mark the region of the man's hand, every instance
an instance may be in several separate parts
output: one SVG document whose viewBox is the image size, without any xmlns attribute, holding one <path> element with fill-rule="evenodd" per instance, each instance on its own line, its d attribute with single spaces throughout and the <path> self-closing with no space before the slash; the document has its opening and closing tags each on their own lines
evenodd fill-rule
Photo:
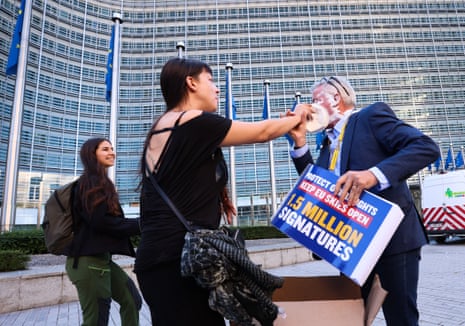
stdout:
<svg viewBox="0 0 465 326">
<path fill-rule="evenodd" d="M 362 171 L 348 171 L 341 176 L 338 180 L 335 187 L 334 194 L 343 200 L 347 198 L 347 202 L 349 206 L 353 206 L 357 204 L 360 196 L 363 190 L 368 189 L 378 184 L 378 180 L 372 172 L 368 170 L 364 170 Z"/>
<path fill-rule="evenodd" d="M 291 130 L 289 134 L 294 141 L 294 145 L 297 147 L 303 147 L 306 143 L 306 123 L 301 123 Z M 315 111 L 310 104 L 300 103 L 302 104 L 298 104 L 292 113 L 289 109 L 286 113 L 286 116 L 291 116 L 297 114 L 302 114 L 303 111 L 307 119 L 306 120 L 312 119 L 312 115 Z"/>
</svg>

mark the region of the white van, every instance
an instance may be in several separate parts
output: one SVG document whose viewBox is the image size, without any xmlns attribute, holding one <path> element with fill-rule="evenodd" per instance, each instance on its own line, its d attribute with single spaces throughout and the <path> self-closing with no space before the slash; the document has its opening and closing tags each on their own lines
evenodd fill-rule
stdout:
<svg viewBox="0 0 465 326">
<path fill-rule="evenodd" d="M 435 240 L 439 243 L 443 243 L 449 236 L 465 236 L 465 170 L 460 170 L 456 171 L 451 171 L 440 174 L 425 176 L 421 188 L 421 201 L 424 225 L 429 237 Z"/>
</svg>

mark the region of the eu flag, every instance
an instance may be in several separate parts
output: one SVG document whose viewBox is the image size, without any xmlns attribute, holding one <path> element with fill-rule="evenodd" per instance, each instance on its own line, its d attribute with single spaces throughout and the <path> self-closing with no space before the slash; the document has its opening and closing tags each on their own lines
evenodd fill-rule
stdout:
<svg viewBox="0 0 465 326">
<path fill-rule="evenodd" d="M 263 111 L 262 116 L 264 120 L 268 119 L 269 118 L 268 105 L 268 99 L 267 92 L 265 91 L 263 103 Z"/>
<path fill-rule="evenodd" d="M 447 170 L 450 168 L 448 167 L 453 168 L 452 163 L 453 163 L 452 152 L 451 148 L 449 148 L 445 163 L 445 169 Z"/>
<path fill-rule="evenodd" d="M 229 100 L 230 95 L 232 99 L 232 120 L 236 120 L 236 104 L 233 96 L 231 95 L 233 94 L 229 94 L 229 80 L 228 75 L 229 73 L 227 69 L 226 74 L 226 89 L 225 108 L 225 113 L 226 117 L 231 119 L 229 116 L 229 105 L 228 107 Z"/>
<path fill-rule="evenodd" d="M 18 15 L 17 20 L 12 39 L 12 43 L 11 43 L 9 55 L 6 68 L 6 75 L 11 75 L 17 73 L 17 66 L 19 57 L 20 49 L 21 38 L 23 23 L 25 4 L 26 0 L 22 0 L 18 11 Z"/>
<path fill-rule="evenodd" d="M 106 83 L 106 99 L 109 103 L 111 100 L 112 80 L 113 70 L 113 60 L 114 44 L 115 30 L 115 26 L 113 25 L 111 34 L 110 45 L 108 55 L 107 67 L 106 78 L 105 77 Z"/>
<path fill-rule="evenodd" d="M 462 152 L 463 151 L 459 151 L 457 154 L 456 159 L 455 157 L 455 162 L 456 168 L 459 168 L 464 166 L 464 160 Z"/>
<path fill-rule="evenodd" d="M 296 107 L 299 103 L 300 102 L 296 99 L 294 102 L 292 109 L 291 107 L 291 112 L 294 112 Z"/>
<path fill-rule="evenodd" d="M 442 158 L 440 155 L 435 162 L 434 164 L 437 172 L 438 170 L 439 172 L 440 168 L 442 162 Z"/>
</svg>

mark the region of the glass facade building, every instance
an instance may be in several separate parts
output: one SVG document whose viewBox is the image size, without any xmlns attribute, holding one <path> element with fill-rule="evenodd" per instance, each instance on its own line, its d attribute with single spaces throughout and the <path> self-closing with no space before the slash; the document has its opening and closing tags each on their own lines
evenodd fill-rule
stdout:
<svg viewBox="0 0 465 326">
<path fill-rule="evenodd" d="M 225 65 L 232 62 L 232 92 L 237 108 L 237 120 L 257 121 L 262 119 L 265 78 L 271 82 L 269 87 L 271 116 L 276 117 L 293 106 L 296 91 L 302 92 L 302 101 L 311 101 L 309 90 L 314 81 L 328 75 L 348 76 L 357 93 L 358 108 L 376 101 L 386 101 L 401 118 L 417 127 L 440 143 L 445 157 L 450 147 L 455 155 L 465 144 L 464 104 L 465 95 L 465 2 L 457 0 L 380 0 L 374 1 L 330 0 L 326 1 L 202 0 L 164 1 L 114 0 L 29 0 L 32 4 L 20 143 L 16 221 L 21 220 L 21 209 L 35 208 L 39 220 L 43 202 L 54 188 L 80 175 L 79 147 L 88 137 L 109 136 L 110 105 L 105 98 L 105 76 L 113 13 L 122 13 L 121 37 L 119 106 L 117 111 L 116 182 L 124 208 L 138 207 L 139 161 L 144 138 L 154 119 L 164 111 L 164 104 L 158 84 L 161 67 L 169 58 L 177 55 L 176 44 L 181 41 L 186 45 L 184 56 L 203 60 L 211 65 L 220 91 L 219 114 L 225 115 Z M 285 137 L 273 141 L 274 151 L 271 158 L 266 144 L 235 147 L 235 179 L 243 223 L 252 223 L 259 217 L 269 217 L 270 191 L 270 160 L 274 161 L 278 201 L 290 190 L 297 176 L 289 156 L 289 146 Z M 0 0 L 0 197 L 3 201 L 6 164 L 16 77 L 4 74 L 20 1 Z M 250 211 L 251 203 L 267 209 L 256 214 Z M 316 153 L 314 135 L 308 135 L 311 150 Z M 409 182 L 418 184 L 418 176 L 414 176 Z M 228 149 L 223 149 L 228 160 Z"/>
</svg>

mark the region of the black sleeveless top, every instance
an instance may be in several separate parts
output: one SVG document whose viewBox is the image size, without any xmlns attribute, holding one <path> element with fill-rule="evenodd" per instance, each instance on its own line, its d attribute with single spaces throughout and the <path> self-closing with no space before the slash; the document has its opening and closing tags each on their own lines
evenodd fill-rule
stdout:
<svg viewBox="0 0 465 326">
<path fill-rule="evenodd" d="M 171 130 L 171 134 L 168 139 L 154 170 L 154 175 L 163 190 L 186 219 L 196 225 L 208 228 L 218 228 L 220 221 L 220 192 L 227 183 L 227 168 L 219 145 L 229 131 L 232 121 L 215 114 L 205 112 L 200 115 L 180 125 L 176 124 L 173 128 L 155 131 L 157 133 Z M 179 259 L 184 241 L 185 228 L 154 188 L 149 178 L 145 176 L 142 181 L 141 202 L 141 239 L 136 254 L 135 271 L 146 270 L 161 262 Z"/>
</svg>

